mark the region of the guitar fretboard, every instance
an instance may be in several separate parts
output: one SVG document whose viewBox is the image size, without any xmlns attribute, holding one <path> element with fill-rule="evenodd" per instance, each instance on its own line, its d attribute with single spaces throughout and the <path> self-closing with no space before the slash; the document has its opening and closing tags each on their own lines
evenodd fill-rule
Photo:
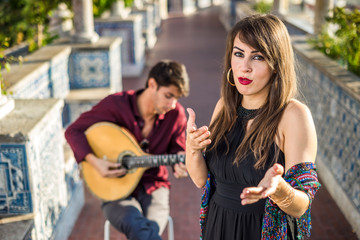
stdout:
<svg viewBox="0 0 360 240">
<path fill-rule="evenodd" d="M 185 163 L 185 155 L 171 154 L 167 155 L 156 155 L 136 156 L 125 156 L 122 160 L 122 166 L 128 169 L 136 168 L 141 167 L 157 167 L 163 165 L 172 165 L 176 163 L 182 162 Z"/>
</svg>

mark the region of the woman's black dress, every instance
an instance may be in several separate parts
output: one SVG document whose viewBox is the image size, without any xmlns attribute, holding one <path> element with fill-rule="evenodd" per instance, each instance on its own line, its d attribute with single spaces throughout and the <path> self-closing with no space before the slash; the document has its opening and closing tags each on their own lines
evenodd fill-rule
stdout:
<svg viewBox="0 0 360 240">
<path fill-rule="evenodd" d="M 247 158 L 239 162 L 238 166 L 233 164 L 236 149 L 240 144 L 244 136 L 243 122 L 239 117 L 231 131 L 226 135 L 229 142 L 229 152 L 226 154 L 227 147 L 224 141 L 219 144 L 216 150 L 206 151 L 206 159 L 208 168 L 216 181 L 216 190 L 212 196 L 209 203 L 209 208 L 205 222 L 203 236 L 203 240 L 254 240 L 261 239 L 261 230 L 265 207 L 265 198 L 256 203 L 248 205 L 241 205 L 240 194 L 244 187 L 257 186 L 264 176 L 266 171 L 273 163 L 276 145 L 274 143 L 274 148 L 270 153 L 265 169 L 257 170 L 254 167 L 254 158 L 253 154 L 249 154 Z M 280 151 L 279 158 L 277 162 L 284 165 L 284 154 Z"/>
</svg>

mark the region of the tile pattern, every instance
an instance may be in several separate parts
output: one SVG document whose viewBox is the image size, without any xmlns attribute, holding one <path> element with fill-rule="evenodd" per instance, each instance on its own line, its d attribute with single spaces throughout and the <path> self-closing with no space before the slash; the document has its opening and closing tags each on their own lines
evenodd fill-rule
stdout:
<svg viewBox="0 0 360 240">
<path fill-rule="evenodd" d="M 62 132 L 61 116 L 60 113 L 61 109 L 53 109 L 46 117 L 44 122 L 39 123 L 33 130 L 33 135 L 27 147 L 29 150 L 29 174 L 31 178 L 33 204 L 35 217 L 35 233 L 36 239 L 48 239 L 52 236 L 53 229 L 57 224 L 62 211 L 67 206 L 67 196 L 65 179 L 64 174 L 64 153 L 62 147 L 64 143 Z"/>
<path fill-rule="evenodd" d="M 70 53 L 65 53 L 60 56 L 54 60 L 50 61 L 50 85 L 51 97 L 56 98 L 65 98 L 69 92 L 69 84 L 68 65 L 68 61 Z"/>
<path fill-rule="evenodd" d="M 73 46 L 73 50 L 69 58 L 69 73 L 70 89 L 102 88 L 120 89 L 121 77 L 120 45 L 121 43 L 120 39 L 112 38 L 104 38 L 99 40 L 98 44 L 104 44 L 103 46 L 99 47 L 89 44 L 88 45 L 79 47 Z"/>
<path fill-rule="evenodd" d="M 141 46 L 142 30 L 142 16 L 117 21 L 113 20 L 103 21 L 95 21 L 95 31 L 101 36 L 122 37 L 121 54 L 122 63 L 127 64 L 135 64 L 141 61 L 142 58 L 144 58 L 144 46 Z"/>
<path fill-rule="evenodd" d="M 23 144 L 14 144 L 0 143 L 0 214 L 3 215 L 20 214 L 31 213 L 33 209 L 30 188 L 30 181 L 28 172 L 28 168 L 26 150 L 26 146 Z"/>
<path fill-rule="evenodd" d="M 81 113 L 88 111 L 97 103 L 98 103 L 98 100 L 93 100 L 95 101 L 83 101 L 67 103 L 64 105 L 67 106 L 68 111 L 69 115 L 69 122 L 67 123 L 70 123 L 74 121 L 79 117 Z"/>
<path fill-rule="evenodd" d="M 110 87 L 110 68 L 108 64 L 109 62 L 109 51 L 99 51 L 85 51 L 73 52 L 70 56 L 69 62 L 70 70 L 69 68 L 70 76 L 70 89 L 95 88 Z"/>
<path fill-rule="evenodd" d="M 59 105 L 47 113 L 36 125 L 23 142 L 14 144 L 10 142 L 0 143 L 0 216 L 8 216 L 14 214 L 34 213 L 34 227 L 31 238 L 39 240 L 56 238 L 55 233 L 64 235 L 62 229 L 69 229 L 69 222 L 74 222 L 84 201 L 83 197 L 79 197 L 79 186 L 80 180 L 78 166 L 74 161 L 68 162 L 65 167 L 63 124 L 61 113 L 62 109 Z M 33 59 L 31 63 L 25 65 L 29 73 L 14 89 L 13 98 L 25 98 L 29 99 L 48 98 L 65 98 L 69 92 L 69 82 L 68 67 L 75 63 L 68 61 L 70 54 L 69 50 L 47 60 Z M 120 40 L 115 42 L 105 50 L 93 49 L 92 54 L 82 55 L 74 59 L 84 72 L 78 72 L 79 76 L 91 83 L 89 87 L 107 86 L 117 92 L 122 89 Z M 74 111 L 78 114 L 91 107 L 94 103 L 83 105 Z M 68 113 L 69 109 L 65 109 L 63 116 L 71 118 Z M 78 195 L 77 202 L 72 202 L 71 198 Z M 77 212 L 73 210 L 78 205 Z"/>
<path fill-rule="evenodd" d="M 30 213 L 34 213 L 34 229 L 32 234 L 33 238 L 38 240 L 49 239 L 52 235 L 54 227 L 60 224 L 58 221 L 64 208 L 68 205 L 68 193 L 66 189 L 63 146 L 64 140 L 61 119 L 61 113 L 63 104 L 61 100 L 47 99 L 49 100 L 27 101 L 17 102 L 14 117 L 26 119 L 28 112 L 35 103 L 39 108 L 39 113 L 33 115 L 34 117 L 28 121 L 29 125 L 25 127 L 26 131 L 13 134 L 4 135 L 0 144 L 0 164 L 1 166 L 0 177 L 3 181 L 1 189 L 1 205 L 0 203 L 1 214 L 5 215 Z M 24 123 L 21 121 L 14 121 L 14 125 Z M 16 126 L 8 126 L 12 129 L 16 129 Z"/>
<path fill-rule="evenodd" d="M 39 52 L 35 52 L 27 57 L 25 62 L 21 65 L 14 69 L 14 75 L 18 71 L 25 74 L 18 84 L 17 84 L 9 91 L 13 91 L 12 97 L 16 99 L 22 98 L 29 99 L 31 98 L 36 99 L 43 99 L 52 97 L 55 98 L 63 98 L 69 93 L 68 59 L 70 52 L 70 48 L 65 46 L 47 46 L 40 49 Z M 54 51 L 55 48 L 58 51 Z"/>
<path fill-rule="evenodd" d="M 71 201 L 70 200 L 76 188 L 80 182 L 82 182 L 81 177 L 80 179 L 79 170 L 80 172 L 77 162 L 76 163 L 75 158 L 72 156 L 69 160 L 68 158 L 67 161 L 65 164 L 65 180 L 67 192 L 67 201 Z"/>
<path fill-rule="evenodd" d="M 13 92 L 14 93 L 10 96 L 15 99 L 43 99 L 50 98 L 51 96 L 50 84 L 49 69 L 48 65 L 43 65 L 42 67 L 36 70 L 20 84 L 19 84 L 14 88 L 9 90 Z"/>
</svg>

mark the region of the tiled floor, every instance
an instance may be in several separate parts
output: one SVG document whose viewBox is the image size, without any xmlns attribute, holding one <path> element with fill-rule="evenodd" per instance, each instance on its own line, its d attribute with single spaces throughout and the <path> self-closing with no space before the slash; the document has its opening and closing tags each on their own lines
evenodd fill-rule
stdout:
<svg viewBox="0 0 360 240">
<path fill-rule="evenodd" d="M 162 22 L 162 31 L 158 37 L 158 41 L 154 49 L 147 54 L 147 65 L 151 66 L 161 59 L 173 59 L 185 63 L 191 82 L 191 88 L 190 97 L 180 100 L 185 107 L 191 107 L 197 112 L 196 121 L 198 126 L 207 125 L 211 116 L 212 111 L 219 96 L 219 91 L 222 60 L 224 51 L 226 33 L 219 20 L 216 9 L 210 8 L 199 12 L 191 16 L 184 17 L 179 15 L 170 14 L 170 18 Z M 170 174 L 172 182 L 171 199 L 171 214 L 174 220 L 175 240 L 192 240 L 199 239 L 199 226 L 198 219 L 201 191 L 195 187 L 189 178 L 177 180 Z M 330 196 L 325 187 L 321 187 L 312 205 L 312 217 L 313 227 L 311 240 L 356 240 L 357 238 L 343 215 Z M 103 238 L 103 230 L 104 218 L 100 209 L 100 201 L 93 196 L 86 190 L 86 200 L 85 205 L 77 221 L 69 240 L 98 240 Z M 148 68 L 140 78 L 123 79 L 124 89 L 135 89 L 143 87 Z M 124 236 L 111 227 L 111 239 L 126 240 Z M 166 230 L 162 239 L 167 240 Z"/>
</svg>

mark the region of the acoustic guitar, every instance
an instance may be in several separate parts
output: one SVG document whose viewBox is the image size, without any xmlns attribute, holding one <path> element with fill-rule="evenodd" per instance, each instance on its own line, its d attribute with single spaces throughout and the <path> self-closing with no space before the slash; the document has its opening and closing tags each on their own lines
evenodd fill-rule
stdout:
<svg viewBox="0 0 360 240">
<path fill-rule="evenodd" d="M 127 174 L 121 177 L 113 178 L 102 177 L 94 167 L 89 163 L 83 160 L 80 166 L 83 178 L 87 186 L 94 195 L 105 201 L 110 201 L 125 198 L 131 194 L 138 184 L 143 174 L 148 168 L 155 167 L 162 165 L 172 165 L 181 162 L 185 163 L 185 155 L 169 154 L 171 155 L 151 155 L 143 152 L 133 135 L 126 129 L 109 122 L 99 122 L 88 128 L 85 133 L 87 139 L 94 153 L 97 157 L 108 161 L 121 163 L 123 168 L 127 169 Z"/>
</svg>

